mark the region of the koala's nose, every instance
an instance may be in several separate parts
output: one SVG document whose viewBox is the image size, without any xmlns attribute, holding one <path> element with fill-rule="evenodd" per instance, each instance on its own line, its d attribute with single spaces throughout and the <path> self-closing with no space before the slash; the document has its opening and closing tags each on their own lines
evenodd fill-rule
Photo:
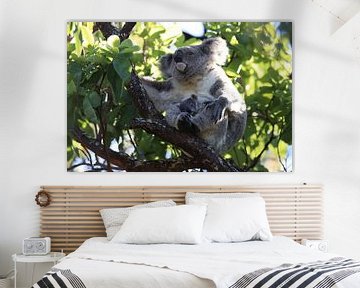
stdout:
<svg viewBox="0 0 360 288">
<path fill-rule="evenodd" d="M 181 50 L 177 50 L 174 55 L 174 60 L 176 63 L 181 62 L 182 62 L 183 52 Z"/>
</svg>

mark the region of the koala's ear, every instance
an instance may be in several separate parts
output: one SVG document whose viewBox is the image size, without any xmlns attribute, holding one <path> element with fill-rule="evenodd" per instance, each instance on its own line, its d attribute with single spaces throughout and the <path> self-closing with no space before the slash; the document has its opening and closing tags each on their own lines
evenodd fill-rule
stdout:
<svg viewBox="0 0 360 288">
<path fill-rule="evenodd" d="M 173 54 L 169 54 L 171 53 L 165 55 L 160 58 L 160 69 L 164 76 L 168 78 L 168 77 L 172 77 L 172 71 L 171 67 L 173 56 Z"/>
<path fill-rule="evenodd" d="M 229 51 L 226 41 L 220 37 L 217 37 L 213 38 L 205 39 L 201 45 L 201 48 L 204 53 L 211 56 L 213 61 L 217 64 L 220 65 L 224 65 L 226 61 Z"/>
</svg>

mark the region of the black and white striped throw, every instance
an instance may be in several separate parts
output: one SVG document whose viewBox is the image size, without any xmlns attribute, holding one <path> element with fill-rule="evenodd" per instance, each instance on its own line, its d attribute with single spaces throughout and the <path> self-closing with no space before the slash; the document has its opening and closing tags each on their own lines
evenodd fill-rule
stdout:
<svg viewBox="0 0 360 288">
<path fill-rule="evenodd" d="M 360 272 L 360 262 L 351 259 L 339 258 L 334 258 L 327 261 L 319 261 L 310 263 L 298 264 L 285 264 L 275 268 L 266 268 L 255 271 L 245 275 L 228 288 L 311 288 L 330 288 L 345 278 L 353 274 Z"/>
<path fill-rule="evenodd" d="M 46 273 L 46 274 L 42 279 L 32 286 L 32 288 L 86 288 L 84 284 L 80 278 L 76 275 L 72 273 L 69 269 L 64 270 L 58 269 L 52 269 L 50 272 Z"/>
</svg>

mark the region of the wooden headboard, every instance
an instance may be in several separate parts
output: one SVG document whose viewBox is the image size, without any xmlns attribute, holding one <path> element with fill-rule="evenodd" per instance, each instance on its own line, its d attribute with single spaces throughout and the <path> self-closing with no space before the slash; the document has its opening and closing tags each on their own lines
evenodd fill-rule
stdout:
<svg viewBox="0 0 360 288">
<path fill-rule="evenodd" d="M 62 249 L 66 252 L 74 251 L 86 239 L 97 236 L 105 236 L 105 229 L 98 209 L 116 207 L 126 207 L 138 204 L 167 199 L 172 199 L 179 204 L 183 204 L 186 191 L 211 193 L 220 192 L 259 192 L 266 201 L 267 213 L 273 235 L 282 235 L 290 237 L 296 241 L 303 239 L 322 239 L 323 210 L 322 205 L 322 187 L 318 185 L 300 184 L 298 185 L 276 185 L 224 186 L 220 187 L 210 186 L 146 186 L 142 187 L 128 186 L 44 186 L 40 188 L 50 194 L 51 202 L 49 206 L 41 208 L 40 227 L 41 237 L 49 236 L 52 240 L 52 251 L 58 251 Z"/>
</svg>

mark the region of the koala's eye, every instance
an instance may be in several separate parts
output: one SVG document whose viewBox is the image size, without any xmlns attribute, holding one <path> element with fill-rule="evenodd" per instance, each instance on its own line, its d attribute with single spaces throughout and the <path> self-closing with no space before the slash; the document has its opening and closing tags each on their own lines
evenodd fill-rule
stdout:
<svg viewBox="0 0 360 288">
<path fill-rule="evenodd" d="M 187 51 L 187 55 L 192 56 L 194 55 L 194 52 L 189 51 L 188 53 Z"/>
</svg>

